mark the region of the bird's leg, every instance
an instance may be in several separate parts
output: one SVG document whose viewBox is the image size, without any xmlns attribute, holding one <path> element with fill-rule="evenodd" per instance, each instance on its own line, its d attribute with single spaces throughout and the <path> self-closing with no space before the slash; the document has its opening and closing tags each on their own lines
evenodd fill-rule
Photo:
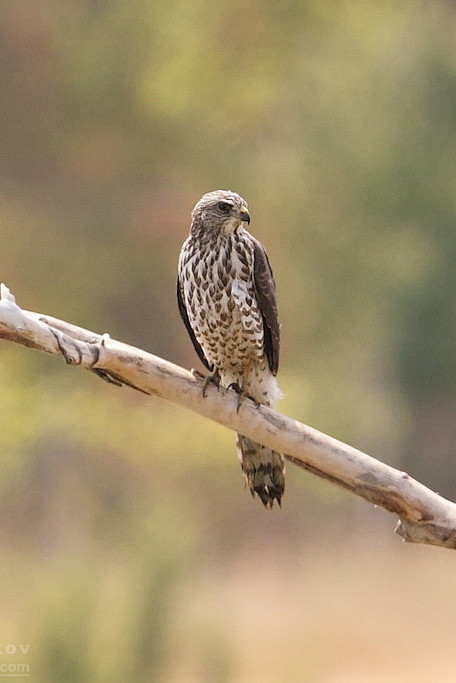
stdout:
<svg viewBox="0 0 456 683">
<path fill-rule="evenodd" d="M 220 377 L 218 369 L 215 369 L 213 373 L 205 377 L 203 384 L 203 397 L 206 397 L 206 392 L 207 388 L 210 383 L 214 384 L 217 388 L 218 390 L 220 383 Z"/>
<path fill-rule="evenodd" d="M 242 388 L 238 382 L 233 382 L 228 385 L 228 389 L 233 389 L 238 395 L 238 403 L 236 412 L 238 413 L 243 400 L 246 397 L 253 401 L 258 409 L 261 404 L 259 401 L 249 394 L 246 390 Z"/>
<path fill-rule="evenodd" d="M 238 395 L 237 413 L 239 412 L 240 406 L 245 395 L 246 395 L 242 388 L 238 382 L 233 382 L 228 385 L 228 389 L 233 389 Z"/>
</svg>

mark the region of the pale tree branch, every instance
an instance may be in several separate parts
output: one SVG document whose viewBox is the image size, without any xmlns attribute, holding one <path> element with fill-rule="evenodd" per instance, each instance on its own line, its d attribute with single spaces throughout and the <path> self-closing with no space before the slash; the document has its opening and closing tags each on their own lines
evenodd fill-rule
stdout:
<svg viewBox="0 0 456 683">
<path fill-rule="evenodd" d="M 244 399 L 238 413 L 238 396 L 234 391 L 208 386 L 207 396 L 203 398 L 201 378 L 186 370 L 142 350 L 54 318 L 40 314 L 22 310 L 6 286 L 2 285 L 0 305 L 0 338 L 63 357 L 67 364 L 81 366 L 118 385 L 125 384 L 147 394 L 155 395 L 197 413 L 285 454 L 290 462 L 391 512 L 400 517 L 395 531 L 406 541 L 436 545 L 456 549 L 456 505 L 440 496 L 405 473 L 383 463 L 350 446 L 280 413 L 263 406 L 258 407 L 248 399 Z"/>
</svg>

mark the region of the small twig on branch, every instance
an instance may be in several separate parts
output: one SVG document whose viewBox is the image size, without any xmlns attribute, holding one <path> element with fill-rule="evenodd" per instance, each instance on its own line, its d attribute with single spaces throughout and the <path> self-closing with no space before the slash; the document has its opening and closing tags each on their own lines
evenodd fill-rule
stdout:
<svg viewBox="0 0 456 683">
<path fill-rule="evenodd" d="M 406 541 L 436 545 L 456 549 L 456 504 L 445 499 L 402 472 L 375 459 L 348 445 L 264 406 L 258 408 L 251 400 L 245 400 L 237 413 L 238 396 L 232 391 L 208 387 L 206 399 L 202 394 L 202 381 L 192 373 L 142 350 L 51 317 L 22 310 L 6 286 L 2 284 L 0 306 L 0 338 L 63 357 L 67 364 L 81 366 L 116 384 L 125 384 L 147 394 L 155 395 L 215 421 L 277 451 L 284 453 L 290 462 L 391 512 L 400 517 L 395 531 Z"/>
</svg>

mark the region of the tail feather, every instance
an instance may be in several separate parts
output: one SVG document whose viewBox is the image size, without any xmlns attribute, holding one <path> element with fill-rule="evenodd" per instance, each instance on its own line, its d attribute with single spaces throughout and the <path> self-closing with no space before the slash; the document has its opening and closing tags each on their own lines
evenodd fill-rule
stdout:
<svg viewBox="0 0 456 683">
<path fill-rule="evenodd" d="M 254 441 L 247 437 L 237 434 L 237 441 L 238 455 L 241 462 L 241 467 L 253 497 L 257 494 L 267 509 L 272 507 L 275 499 L 280 506 L 285 487 L 285 467 L 283 455 Z"/>
</svg>

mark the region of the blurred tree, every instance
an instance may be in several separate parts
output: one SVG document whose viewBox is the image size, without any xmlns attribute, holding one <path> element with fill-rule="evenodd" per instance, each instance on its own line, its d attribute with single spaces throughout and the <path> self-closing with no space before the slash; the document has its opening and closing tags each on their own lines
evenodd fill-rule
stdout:
<svg viewBox="0 0 456 683">
<path fill-rule="evenodd" d="M 450 497 L 456 494 L 455 358 L 453 349 L 456 291 L 453 265 L 456 249 L 454 177 L 456 113 L 455 11 L 452 2 L 394 2 L 255 0 L 231 3 L 196 0 L 65 0 L 4 0 L 0 5 L 0 212 L 1 276 L 27 308 L 45 311 L 120 338 L 192 367 L 197 362 L 180 323 L 174 300 L 176 260 L 194 202 L 207 190 L 229 186 L 249 199 L 253 231 L 267 247 L 277 280 L 284 341 L 280 383 L 286 393 L 283 410 L 404 468 Z M 40 527 L 52 536 L 51 517 L 74 520 L 89 548 L 87 562 L 96 572 L 99 536 L 114 534 L 121 556 L 131 552 L 120 523 L 126 507 L 112 525 L 105 497 L 119 498 L 118 478 L 107 476 L 107 489 L 89 486 L 87 452 L 103 473 L 111 462 L 123 482 L 126 471 L 141 472 L 162 502 L 160 517 L 175 506 L 196 522 L 187 533 L 195 540 L 203 528 L 212 548 L 223 549 L 228 538 L 231 552 L 268 532 L 296 544 L 296 535 L 309 533 L 309 510 L 333 495 L 310 480 L 291 484 L 307 490 L 295 516 L 301 526 L 288 530 L 289 518 L 266 522 L 239 502 L 235 510 L 229 507 L 240 476 L 230 458 L 216 456 L 231 449 L 231 438 L 183 416 L 176 431 L 170 409 L 149 405 L 83 377 L 72 380 L 53 363 L 2 348 L 0 360 L 0 439 L 5 474 L 0 491 L 0 518 L 5 532 L 1 547 L 11 553 L 18 542 L 34 557 Z M 58 494 L 60 456 L 72 453 L 66 497 Z M 34 476 L 47 451 L 56 479 Z M 44 555 L 30 572 L 35 582 L 52 561 Z M 148 496 L 135 482 L 128 495 L 147 504 Z M 88 517 L 77 518 L 82 488 Z M 180 458 L 176 469 L 165 456 L 170 448 Z M 56 545 L 65 554 L 66 523 Z M 144 633 L 134 651 L 145 653 Z M 29 561 L 21 551 L 16 567 Z"/>
</svg>

